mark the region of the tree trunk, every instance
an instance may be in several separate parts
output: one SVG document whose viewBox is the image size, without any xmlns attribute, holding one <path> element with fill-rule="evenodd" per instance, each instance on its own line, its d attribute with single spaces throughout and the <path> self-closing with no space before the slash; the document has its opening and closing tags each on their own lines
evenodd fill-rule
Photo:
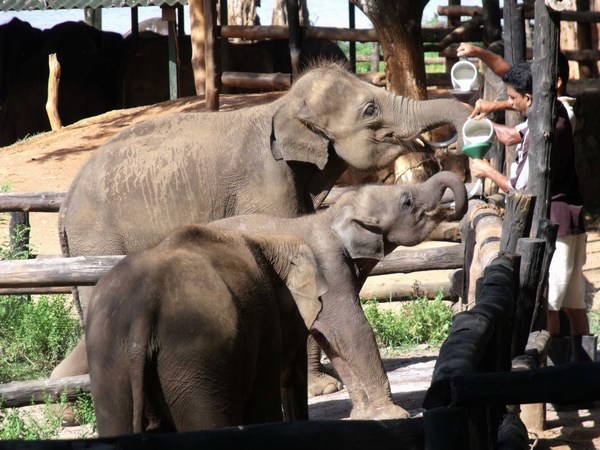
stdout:
<svg viewBox="0 0 600 450">
<path fill-rule="evenodd" d="M 272 21 L 271 25 L 279 25 L 283 26 L 288 24 L 288 19 L 286 5 L 285 7 L 286 0 L 275 0 L 273 6 Z M 298 0 L 298 5 L 300 13 L 300 26 L 310 26 L 309 17 L 309 13 L 307 5 L 307 0 Z"/>
<path fill-rule="evenodd" d="M 204 5 L 203 0 L 188 0 L 189 8 L 191 35 L 192 51 L 192 60 L 191 62 L 193 71 L 196 95 L 205 95 L 206 72 L 205 57 L 205 47 L 206 43 L 204 17 Z"/>
<path fill-rule="evenodd" d="M 260 25 L 260 20 L 256 12 L 257 0 L 228 0 L 228 25 L 234 25 L 247 26 Z"/>
<path fill-rule="evenodd" d="M 368 16 L 377 32 L 383 51 L 383 58 L 386 65 L 386 79 L 387 89 L 397 94 L 419 100 L 427 98 L 423 45 L 420 38 L 423 9 L 427 2 L 422 0 L 404 0 L 393 2 L 386 2 L 375 0 L 352 0 L 356 5 Z"/>
</svg>

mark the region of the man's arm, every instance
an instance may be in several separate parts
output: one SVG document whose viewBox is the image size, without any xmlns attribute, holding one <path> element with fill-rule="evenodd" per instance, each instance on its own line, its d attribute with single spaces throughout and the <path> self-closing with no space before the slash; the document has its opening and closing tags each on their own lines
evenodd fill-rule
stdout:
<svg viewBox="0 0 600 450">
<path fill-rule="evenodd" d="M 487 50 L 475 45 L 467 43 L 461 43 L 457 50 L 457 57 L 477 57 L 493 71 L 497 76 L 501 77 L 510 70 L 511 66 L 509 63 L 500 56 Z"/>
<path fill-rule="evenodd" d="M 509 178 L 492 167 L 490 163 L 486 160 L 482 159 L 473 159 L 470 165 L 471 175 L 478 178 L 487 178 L 491 180 L 501 189 L 505 192 L 508 192 L 511 187 L 509 183 Z"/>
<path fill-rule="evenodd" d="M 505 145 L 514 145 L 518 144 L 522 142 L 522 137 L 521 133 L 516 127 L 499 124 L 492 122 L 499 141 Z"/>
<path fill-rule="evenodd" d="M 479 120 L 485 117 L 489 114 L 496 111 L 501 110 L 512 109 L 512 104 L 507 100 L 486 100 L 480 99 L 476 101 L 471 114 L 470 117 L 474 119 Z"/>
</svg>

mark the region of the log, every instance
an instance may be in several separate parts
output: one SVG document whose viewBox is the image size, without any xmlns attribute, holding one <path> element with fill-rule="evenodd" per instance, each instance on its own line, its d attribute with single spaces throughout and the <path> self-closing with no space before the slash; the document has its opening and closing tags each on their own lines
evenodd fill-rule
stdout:
<svg viewBox="0 0 600 450">
<path fill-rule="evenodd" d="M 427 410 L 423 413 L 426 446 L 425 449 L 430 450 L 462 450 L 476 448 L 470 440 L 477 438 L 472 435 L 469 419 L 469 412 L 467 408 L 445 407 L 440 407 Z"/>
<path fill-rule="evenodd" d="M 90 392 L 90 379 L 88 374 L 55 379 L 45 379 L 29 381 L 16 381 L 4 384 L 0 384 L 0 398 L 2 407 L 19 407 L 44 403 L 48 397 L 54 402 L 58 402 L 62 395 L 66 395 L 68 400 L 73 400 L 81 394 Z"/>
<path fill-rule="evenodd" d="M 438 270 L 453 269 L 462 267 L 463 262 L 464 246 L 461 244 L 452 244 L 447 246 L 425 249 L 413 250 L 405 249 L 397 250 L 388 255 L 375 266 L 369 275 L 380 275 L 398 273 L 409 273 L 428 270 Z"/>
<path fill-rule="evenodd" d="M 22 211 L 31 212 L 58 212 L 67 192 L 38 192 L 36 193 L 0 193 L 0 212 Z"/>
<path fill-rule="evenodd" d="M 70 294 L 73 290 L 69 287 L 37 287 L 35 288 L 31 287 L 27 288 L 15 287 L 9 288 L 0 288 L 0 295 L 22 296 L 23 295 L 38 295 L 61 294 Z"/>
<path fill-rule="evenodd" d="M 481 295 L 473 309 L 455 314 L 450 333 L 440 350 L 434 369 L 431 385 L 426 394 L 423 406 L 428 409 L 450 405 L 453 400 L 451 391 L 450 381 L 453 377 L 463 374 L 477 373 L 483 371 L 482 363 L 488 349 L 488 345 L 494 333 L 508 324 L 512 318 L 517 288 L 517 276 L 516 265 L 519 258 L 514 255 L 503 254 L 497 258 L 486 268 Z"/>
<path fill-rule="evenodd" d="M 379 38 L 375 29 L 352 29 L 332 27 L 300 27 L 304 39 L 317 39 L 337 41 L 368 42 L 378 42 Z M 281 39 L 288 39 L 289 35 L 289 28 L 285 26 L 270 25 L 272 26 L 222 26 L 220 33 L 221 38 L 238 38 L 252 40 Z M 438 42 L 446 36 L 454 31 L 454 28 L 428 28 L 424 27 L 421 33 L 422 41 L 426 43 Z M 474 40 L 481 36 L 480 31 L 473 36 Z"/>
<path fill-rule="evenodd" d="M 136 450 L 163 449 L 194 450 L 198 449 L 227 450 L 270 448 L 292 450 L 302 450 L 306 449 L 323 450 L 339 447 L 348 450 L 361 450 L 367 448 L 376 448 L 380 450 L 416 450 L 425 448 L 425 437 L 422 417 L 402 420 L 366 420 L 338 421 L 330 420 L 300 421 L 226 427 L 215 429 L 181 433 L 138 433 L 105 438 L 37 441 L 16 440 L 3 442 L 2 448 L 8 450 L 26 449 L 45 450 L 68 450 L 77 449 L 100 450 L 115 450 L 119 449 Z"/>
<path fill-rule="evenodd" d="M 57 286 L 93 285 L 117 263 L 125 256 L 100 256 L 92 257 L 81 256 L 69 258 L 56 258 L 13 261 L 0 261 L 0 288 L 13 288 Z"/>
<path fill-rule="evenodd" d="M 56 53 L 51 53 L 48 58 L 49 70 L 47 102 L 45 106 L 51 127 L 53 131 L 62 128 L 62 122 L 58 110 L 58 106 L 59 88 L 61 72 L 61 67 L 57 57 Z"/>
<path fill-rule="evenodd" d="M 379 302 L 393 302 L 411 300 L 414 296 L 415 291 L 413 282 L 391 281 L 387 281 L 378 286 L 376 281 L 367 285 L 363 286 L 359 294 L 360 298 L 367 300 L 375 299 Z M 447 282 L 425 282 L 419 283 L 419 291 L 428 298 L 434 298 L 441 289 L 443 299 L 451 299 L 456 298 L 450 289 L 450 281 Z"/>
<path fill-rule="evenodd" d="M 259 89 L 280 90 L 289 89 L 292 83 L 292 78 L 290 74 L 278 73 L 271 73 L 233 72 L 223 72 L 221 76 L 221 82 L 222 86 L 252 89 Z"/>
<path fill-rule="evenodd" d="M 584 362 L 576 362 L 525 371 L 519 371 L 496 373 L 462 374 L 451 379 L 451 401 L 454 406 L 468 406 L 480 404 L 523 404 L 549 402 L 560 404 L 573 404 L 595 400 L 600 400 L 600 384 L 598 380 L 600 376 L 600 363 Z"/>
</svg>

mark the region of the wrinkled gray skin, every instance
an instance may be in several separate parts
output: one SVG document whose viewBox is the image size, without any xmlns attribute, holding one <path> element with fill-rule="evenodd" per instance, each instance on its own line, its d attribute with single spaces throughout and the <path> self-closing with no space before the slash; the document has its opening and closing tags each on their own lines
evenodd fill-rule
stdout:
<svg viewBox="0 0 600 450">
<path fill-rule="evenodd" d="M 467 194 L 463 183 L 452 172 L 439 172 L 424 183 L 410 186 L 390 185 L 367 185 L 343 194 L 334 205 L 313 215 L 292 219 L 261 215 L 247 215 L 228 218 L 213 222 L 209 226 L 234 228 L 246 233 L 276 234 L 284 232 L 305 239 L 314 251 L 328 286 L 327 292 L 321 296 L 323 308 L 310 330 L 311 335 L 325 352 L 339 374 L 349 392 L 353 407 L 351 419 L 384 419 L 409 417 L 408 412 L 393 403 L 389 383 L 382 364 L 373 332 L 365 317 L 359 302 L 359 293 L 368 275 L 377 262 L 399 245 L 412 246 L 424 241 L 442 220 L 454 218 L 459 219 L 465 214 L 468 205 Z M 325 393 L 336 389 L 336 380 L 318 372 L 319 356 L 318 348 L 309 348 L 309 368 L 313 386 L 318 385 Z M 455 209 L 440 204 L 441 196 L 448 187 L 452 190 L 455 200 Z"/>
<path fill-rule="evenodd" d="M 416 101 L 397 96 L 362 81 L 334 64 L 314 69 L 302 76 L 282 98 L 269 104 L 228 112 L 175 114 L 130 127 L 97 150 L 80 171 L 70 187 L 59 214 L 59 233 L 64 256 L 125 254 L 155 245 L 177 226 L 190 223 L 203 223 L 240 214 L 261 213 L 284 217 L 294 217 L 317 209 L 339 176 L 349 165 L 366 170 L 384 167 L 409 148 L 405 145 L 425 129 L 448 123 L 460 130 L 470 111 L 456 100 Z M 52 373 L 53 378 L 87 373 L 83 344 L 79 345 Z M 84 291 L 81 301 L 85 309 L 86 296 Z"/>
<path fill-rule="evenodd" d="M 126 256 L 97 285 L 90 300 L 86 332 L 92 395 L 94 400 L 99 435 L 103 437 L 148 431 L 190 431 L 216 427 L 282 421 L 282 399 L 294 403 L 294 389 L 281 390 L 280 378 L 289 380 L 300 361 L 306 364 L 306 334 L 321 309 L 319 297 L 326 289 L 313 252 L 302 240 L 288 236 L 244 236 L 232 230 L 209 229 L 205 226 L 188 225 L 172 232 L 156 247 Z M 293 411 L 293 405 L 285 404 L 287 410 Z M 293 379 L 285 388 L 293 387 Z"/>
</svg>

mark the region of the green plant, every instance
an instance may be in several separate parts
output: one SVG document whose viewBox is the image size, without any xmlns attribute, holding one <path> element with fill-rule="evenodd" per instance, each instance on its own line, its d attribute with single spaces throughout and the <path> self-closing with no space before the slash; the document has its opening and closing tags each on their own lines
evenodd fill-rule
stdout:
<svg viewBox="0 0 600 450">
<path fill-rule="evenodd" d="M 12 439 L 27 440 L 37 440 L 57 438 L 61 424 L 61 416 L 48 396 L 41 412 L 43 417 L 36 417 L 33 413 L 17 408 L 4 408 L 0 407 L 0 440 Z"/>
<path fill-rule="evenodd" d="M 0 296 L 0 370 L 0 382 L 31 379 L 48 376 L 51 370 L 77 342 L 81 333 L 78 321 L 73 313 L 69 297 L 64 295 L 54 295 L 52 296 L 42 296 L 34 301 L 25 301 L 22 296 Z"/>
<path fill-rule="evenodd" d="M 590 333 L 596 335 L 596 336 L 600 335 L 600 310 L 592 310 L 588 313 L 588 317 L 590 326 Z"/>
<path fill-rule="evenodd" d="M 414 292 L 411 300 L 403 303 L 394 311 L 389 310 L 378 307 L 378 302 L 374 300 L 367 301 L 363 305 L 364 312 L 372 327 L 379 345 L 383 347 L 402 348 L 409 348 L 425 343 L 432 345 L 440 344 L 446 339 L 451 327 L 453 313 L 452 309 L 443 302 L 443 294 L 439 291 L 433 300 L 427 298 L 420 290 L 419 285 L 413 287 Z"/>
<path fill-rule="evenodd" d="M 88 393 L 83 393 L 78 396 L 75 402 L 74 412 L 78 416 L 80 425 L 91 425 L 92 431 L 96 432 L 96 419 L 94 405 L 92 396 Z"/>
</svg>

